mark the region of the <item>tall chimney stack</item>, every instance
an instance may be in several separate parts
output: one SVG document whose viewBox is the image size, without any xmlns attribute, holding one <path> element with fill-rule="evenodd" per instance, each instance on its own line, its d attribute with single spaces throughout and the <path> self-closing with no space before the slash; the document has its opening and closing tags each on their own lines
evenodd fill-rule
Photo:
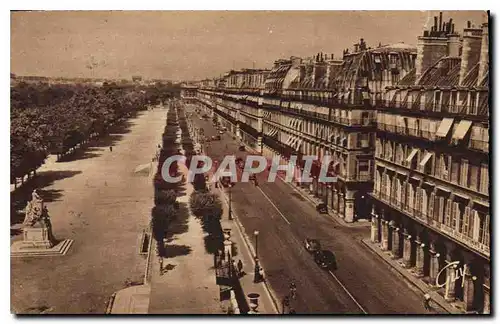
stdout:
<svg viewBox="0 0 500 324">
<path fill-rule="evenodd" d="M 416 73 L 416 83 L 418 83 L 421 76 L 427 69 L 433 65 L 440 59 L 448 54 L 448 47 L 447 38 L 437 29 L 442 27 L 438 27 L 438 22 L 441 25 L 438 21 L 438 17 L 434 15 L 434 25 L 432 28 L 430 33 L 424 30 L 423 36 L 418 37 L 417 50 L 417 56 L 415 61 Z"/>
<path fill-rule="evenodd" d="M 439 18 L 439 26 L 440 30 L 438 31 L 442 31 L 442 29 L 441 29 L 443 25 L 442 22 L 442 17 L 443 13 L 441 12 L 440 11 Z"/>
<path fill-rule="evenodd" d="M 465 78 L 467 74 L 479 61 L 481 51 L 482 29 L 471 28 L 464 29 L 462 50 L 461 65 L 459 77 L 459 84 L 462 85 Z M 470 22 L 467 23 L 470 25 Z"/>
<path fill-rule="evenodd" d="M 489 34 L 488 23 L 484 23 L 482 26 L 482 31 L 481 50 L 479 64 L 479 69 L 478 74 L 477 85 L 479 85 L 480 84 L 487 73 L 489 68 Z"/>
</svg>

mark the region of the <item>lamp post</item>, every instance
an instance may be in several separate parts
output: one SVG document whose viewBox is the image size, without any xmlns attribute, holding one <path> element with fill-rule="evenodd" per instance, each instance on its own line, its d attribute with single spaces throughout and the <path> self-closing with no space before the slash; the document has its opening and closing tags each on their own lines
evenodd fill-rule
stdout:
<svg viewBox="0 0 500 324">
<path fill-rule="evenodd" d="M 233 219 L 232 216 L 232 189 L 231 191 L 232 187 L 232 183 L 230 183 L 228 187 L 229 189 L 229 213 L 228 217 L 230 221 L 231 220 Z"/>
<path fill-rule="evenodd" d="M 255 258 L 258 259 L 258 239 L 259 231 L 255 230 L 254 232 L 255 242 Z"/>
</svg>

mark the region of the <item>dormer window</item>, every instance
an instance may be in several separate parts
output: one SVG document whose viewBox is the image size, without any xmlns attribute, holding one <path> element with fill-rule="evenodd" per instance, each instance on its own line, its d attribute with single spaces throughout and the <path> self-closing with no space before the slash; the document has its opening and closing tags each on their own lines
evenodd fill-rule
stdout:
<svg viewBox="0 0 500 324">
<path fill-rule="evenodd" d="M 377 64 L 381 64 L 381 58 L 380 54 L 376 53 L 378 54 L 374 54 L 374 62 Z"/>
</svg>

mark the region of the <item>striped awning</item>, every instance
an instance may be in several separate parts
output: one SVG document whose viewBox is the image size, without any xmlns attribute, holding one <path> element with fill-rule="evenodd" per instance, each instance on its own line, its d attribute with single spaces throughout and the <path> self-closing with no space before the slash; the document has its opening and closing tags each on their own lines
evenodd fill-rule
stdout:
<svg viewBox="0 0 500 324">
<path fill-rule="evenodd" d="M 419 165 L 422 167 L 424 167 L 428 161 L 429 161 L 433 154 L 434 153 L 427 152 L 421 161 L 420 161 Z"/>
<path fill-rule="evenodd" d="M 461 121 L 460 121 L 452 136 L 452 139 L 458 140 L 462 140 L 465 136 L 468 131 L 471 128 L 472 122 L 473 121 L 463 120 Z"/>
<path fill-rule="evenodd" d="M 441 137 L 446 137 L 450 130 L 452 126 L 454 119 L 452 118 L 444 118 L 441 122 L 436 132 L 436 136 Z"/>
<path fill-rule="evenodd" d="M 417 148 L 414 148 L 409 155 L 406 160 L 406 162 L 411 162 L 415 156 L 417 154 L 418 150 Z"/>
</svg>

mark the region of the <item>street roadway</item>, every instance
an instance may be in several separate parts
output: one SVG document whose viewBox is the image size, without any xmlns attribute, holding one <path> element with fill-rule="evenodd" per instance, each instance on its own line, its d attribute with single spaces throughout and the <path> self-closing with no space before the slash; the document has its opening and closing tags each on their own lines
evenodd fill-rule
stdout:
<svg viewBox="0 0 500 324">
<path fill-rule="evenodd" d="M 423 296 L 407 283 L 379 257 L 362 244 L 361 239 L 369 237 L 369 227 L 345 227 L 340 225 L 329 216 L 318 214 L 313 205 L 302 197 L 289 185 L 280 180 L 270 183 L 266 181 L 267 174 L 260 174 L 258 187 L 251 183 L 237 183 L 232 189 L 232 209 L 242 224 L 248 237 L 254 240 L 253 232 L 258 229 L 258 256 L 267 281 L 280 302 L 289 292 L 289 285 L 293 280 L 297 287 L 297 296 L 291 306 L 300 314 L 332 314 L 336 313 L 363 314 L 426 314 L 422 300 Z M 337 259 L 338 269 L 332 272 L 323 270 L 315 263 L 312 256 L 305 250 L 303 242 L 307 238 L 317 238 L 324 248 L 333 251 Z M 238 142 L 233 139 L 234 135 L 227 132 L 222 137 L 221 141 L 213 141 L 205 144 L 205 153 L 215 159 L 221 161 L 225 155 L 245 156 L 250 153 L 238 151 Z M 192 119 L 195 125 L 203 128 L 207 137 L 218 134 L 211 120 L 200 120 L 199 115 L 194 115 Z M 193 106 L 187 106 L 187 111 L 194 111 Z"/>
</svg>

